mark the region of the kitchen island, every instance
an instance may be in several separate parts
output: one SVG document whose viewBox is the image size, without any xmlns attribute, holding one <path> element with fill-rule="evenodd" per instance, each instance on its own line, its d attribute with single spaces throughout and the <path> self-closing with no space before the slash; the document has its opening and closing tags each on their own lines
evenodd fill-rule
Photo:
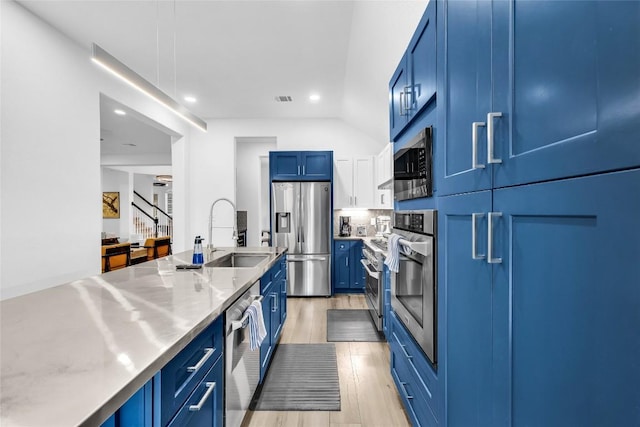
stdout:
<svg viewBox="0 0 640 427">
<path fill-rule="evenodd" d="M 0 426 L 57 426 L 98 425 L 104 421 L 216 319 L 238 298 L 268 271 L 287 251 L 283 248 L 260 247 L 217 250 L 208 261 L 221 259 L 232 252 L 262 253 L 268 256 L 255 267 L 235 268 L 204 267 L 198 270 L 176 270 L 176 265 L 191 263 L 192 252 L 188 251 L 105 274 L 90 277 L 0 302 Z"/>
</svg>

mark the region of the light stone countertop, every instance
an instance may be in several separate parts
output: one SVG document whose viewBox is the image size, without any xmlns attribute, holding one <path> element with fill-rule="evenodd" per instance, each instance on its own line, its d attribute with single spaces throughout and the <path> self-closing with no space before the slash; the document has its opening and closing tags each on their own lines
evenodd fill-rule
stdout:
<svg viewBox="0 0 640 427">
<path fill-rule="evenodd" d="M 286 252 L 286 248 L 232 248 L 236 252 L 260 252 L 269 254 L 268 260 L 253 268 L 203 268 L 199 270 L 176 270 L 174 265 L 191 263 L 192 250 L 100 275 L 90 277 L 0 302 L 0 425 L 4 427 L 15 426 L 96 426 L 105 420 L 207 326 L 220 315 L 276 262 Z M 213 253 L 215 259 L 226 255 L 231 248 Z"/>
</svg>

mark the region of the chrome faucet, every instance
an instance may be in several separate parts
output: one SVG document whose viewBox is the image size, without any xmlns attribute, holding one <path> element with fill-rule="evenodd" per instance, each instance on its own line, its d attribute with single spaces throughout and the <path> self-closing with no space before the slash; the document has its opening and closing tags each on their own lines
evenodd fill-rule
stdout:
<svg viewBox="0 0 640 427">
<path fill-rule="evenodd" d="M 212 238 L 213 234 L 213 211 L 214 207 L 218 202 L 222 201 L 226 201 L 232 206 L 233 210 L 233 231 L 232 238 L 234 241 L 234 246 L 236 245 L 237 237 L 237 212 L 235 204 L 230 200 L 226 198 L 219 198 L 213 202 L 210 208 L 209 219 L 208 240 L 207 247 L 209 250 L 210 254 L 215 251 L 213 244 Z"/>
</svg>

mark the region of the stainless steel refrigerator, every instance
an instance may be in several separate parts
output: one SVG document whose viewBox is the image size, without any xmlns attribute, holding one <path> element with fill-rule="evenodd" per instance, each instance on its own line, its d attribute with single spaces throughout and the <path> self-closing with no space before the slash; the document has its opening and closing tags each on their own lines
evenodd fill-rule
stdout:
<svg viewBox="0 0 640 427">
<path fill-rule="evenodd" d="M 287 290 L 289 296 L 327 296 L 331 294 L 331 182 L 272 182 L 272 246 L 288 247 L 287 262 Z"/>
</svg>

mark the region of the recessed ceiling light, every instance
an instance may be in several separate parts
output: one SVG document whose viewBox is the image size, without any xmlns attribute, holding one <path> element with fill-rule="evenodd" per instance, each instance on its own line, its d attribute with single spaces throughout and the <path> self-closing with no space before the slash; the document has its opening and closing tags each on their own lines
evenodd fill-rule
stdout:
<svg viewBox="0 0 640 427">
<path fill-rule="evenodd" d="M 197 99 L 193 96 L 187 95 L 189 96 L 185 96 L 184 99 L 186 102 L 193 103 L 197 102 Z"/>
<path fill-rule="evenodd" d="M 119 109 L 115 109 L 114 112 L 116 114 L 122 116 L 126 115 L 126 112 L 123 110 Z"/>
<path fill-rule="evenodd" d="M 134 147 L 138 145 L 131 143 L 123 143 L 122 145 Z"/>
<path fill-rule="evenodd" d="M 319 101 L 320 99 L 320 95 L 318 94 L 311 94 L 309 97 L 310 101 L 315 102 Z"/>
</svg>

